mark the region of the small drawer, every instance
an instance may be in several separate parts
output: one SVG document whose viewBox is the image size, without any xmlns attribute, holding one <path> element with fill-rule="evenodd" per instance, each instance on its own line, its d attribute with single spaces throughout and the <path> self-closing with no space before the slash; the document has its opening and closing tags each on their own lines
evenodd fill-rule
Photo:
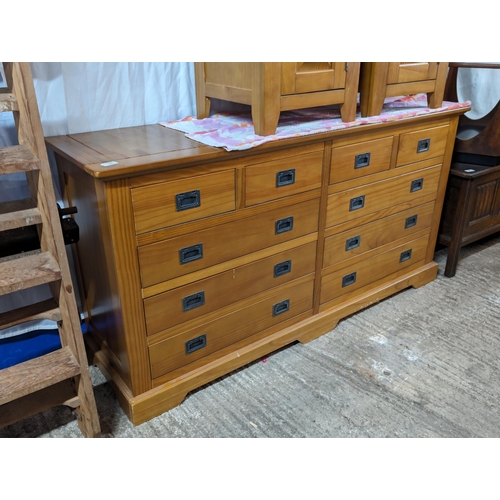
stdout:
<svg viewBox="0 0 500 500">
<path fill-rule="evenodd" d="M 322 304 L 335 299 L 340 296 L 358 289 L 364 286 L 377 281 L 425 259 L 429 236 L 427 235 L 416 240 L 406 243 L 388 251 L 358 262 L 352 266 L 347 266 L 338 271 L 323 276 L 321 286 L 321 296 L 320 300 Z"/>
<path fill-rule="evenodd" d="M 292 287 L 288 287 L 285 291 L 277 289 L 276 295 L 228 314 L 221 313 L 220 317 L 210 322 L 149 346 L 152 377 L 154 379 L 197 360 L 291 318 L 308 311 L 312 313 L 314 280 Z"/>
<path fill-rule="evenodd" d="M 222 273 L 173 290 L 149 298 L 144 301 L 147 334 L 151 335 L 248 297 L 315 271 L 316 241 L 278 254 Z"/>
<path fill-rule="evenodd" d="M 321 187 L 322 167 L 323 151 L 301 155 L 272 161 L 245 167 L 245 199 L 246 207 L 296 194 Z"/>
<path fill-rule="evenodd" d="M 329 195 L 327 209 L 327 227 L 331 227 L 378 211 L 390 208 L 408 201 L 429 195 L 436 195 L 441 173 L 441 165 L 420 170 L 389 179 L 369 184 L 356 188 Z"/>
<path fill-rule="evenodd" d="M 440 127 L 431 128 L 403 134 L 400 137 L 397 160 L 397 167 L 407 165 L 407 164 L 440 156 L 444 154 L 446 147 L 449 128 L 448 124 Z"/>
<path fill-rule="evenodd" d="M 434 212 L 434 201 L 399 213 L 350 230 L 325 238 L 323 267 L 326 268 L 378 248 L 419 231 L 430 228 Z"/>
<path fill-rule="evenodd" d="M 390 169 L 391 158 L 393 142 L 393 137 L 387 137 L 379 139 L 336 148 L 332 148 L 332 155 L 329 182 L 331 184 L 361 177 Z"/>
<path fill-rule="evenodd" d="M 138 253 L 142 286 L 146 287 L 260 250 L 314 232 L 318 231 L 319 199 L 315 199 L 306 202 L 270 211 L 260 215 L 243 219 L 178 237 L 143 246 L 138 249 Z"/>
<path fill-rule="evenodd" d="M 229 170 L 221 172 L 191 177 L 183 179 L 134 188 L 131 190 L 136 234 L 139 234 L 235 210 L 235 170 Z"/>
</svg>

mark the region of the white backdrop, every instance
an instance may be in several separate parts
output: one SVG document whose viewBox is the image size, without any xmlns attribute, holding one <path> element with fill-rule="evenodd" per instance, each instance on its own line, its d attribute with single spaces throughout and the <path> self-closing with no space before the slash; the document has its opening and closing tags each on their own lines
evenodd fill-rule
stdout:
<svg viewBox="0 0 500 500">
<path fill-rule="evenodd" d="M 126 63 L 48 62 L 38 62 L 31 65 L 44 134 L 50 136 L 156 123 L 183 118 L 196 113 L 193 63 L 184 62 Z M 477 118 L 487 113 L 500 100 L 500 70 L 463 70 L 459 70 L 458 93 L 459 101 L 472 100 L 473 111 L 468 114 L 471 118 Z M 22 175 L 0 179 L 0 200 L 15 199 L 28 195 Z M 46 292 L 38 291 L 26 292 L 0 298 L 0 312 L 24 305 L 36 298 L 41 299 Z M 9 113 L 0 113 L 0 147 L 16 143 L 17 139 L 12 118 Z M 53 327 L 53 323 L 44 322 L 28 325 L 24 328 L 0 332 L 0 338 L 24 332 L 28 329 Z M 5 78 L 1 75 L 0 86 L 5 86 Z M 56 185 L 56 196 L 60 195 Z"/>
</svg>

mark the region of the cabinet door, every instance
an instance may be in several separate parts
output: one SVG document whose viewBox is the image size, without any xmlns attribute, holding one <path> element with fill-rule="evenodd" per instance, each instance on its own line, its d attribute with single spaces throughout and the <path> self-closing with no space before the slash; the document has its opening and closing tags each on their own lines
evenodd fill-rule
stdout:
<svg viewBox="0 0 500 500">
<path fill-rule="evenodd" d="M 282 80 L 281 91 L 282 95 L 296 94 L 321 91 L 345 88 L 346 72 L 346 63 L 330 62 L 297 62 L 293 63 L 281 63 L 282 71 Z"/>
<path fill-rule="evenodd" d="M 438 63 L 434 62 L 389 62 L 388 77 L 388 84 L 415 82 L 436 79 Z"/>
</svg>

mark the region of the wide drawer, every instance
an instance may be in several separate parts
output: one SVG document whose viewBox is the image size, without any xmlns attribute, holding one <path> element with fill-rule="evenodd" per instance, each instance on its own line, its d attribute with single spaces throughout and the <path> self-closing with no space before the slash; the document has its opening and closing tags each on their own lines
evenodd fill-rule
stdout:
<svg viewBox="0 0 500 500">
<path fill-rule="evenodd" d="M 352 189 L 329 195 L 328 199 L 326 227 L 330 227 L 345 222 L 419 198 L 429 195 L 436 195 L 441 173 L 441 164 L 430 168 L 420 170 L 385 180 L 365 185 Z"/>
<path fill-rule="evenodd" d="M 171 327 L 261 292 L 315 271 L 316 241 L 308 244 L 269 257 L 219 274 L 167 292 L 159 294 L 144 301 L 147 334 L 151 335 Z"/>
<path fill-rule="evenodd" d="M 323 151 L 319 151 L 306 154 L 248 166 L 245 169 L 245 199 L 246 207 L 296 194 L 321 187 Z"/>
<path fill-rule="evenodd" d="M 138 234 L 163 228 L 230 211 L 235 210 L 235 170 L 230 170 L 219 172 L 145 186 L 133 188 L 131 192 L 136 234 Z"/>
<path fill-rule="evenodd" d="M 431 227 L 435 202 L 430 202 L 385 218 L 330 236 L 325 239 L 323 267 L 326 268 L 376 249 L 397 240 Z"/>
<path fill-rule="evenodd" d="M 388 251 L 358 262 L 351 266 L 346 267 L 338 271 L 323 276 L 321 286 L 321 295 L 320 300 L 322 304 L 332 300 L 344 294 L 349 293 L 385 277 L 425 259 L 429 237 L 428 235 L 398 246 Z"/>
<path fill-rule="evenodd" d="M 286 286 L 286 290 L 280 290 L 283 286 L 278 288 L 274 295 L 244 308 L 219 317 L 212 321 L 152 345 L 149 347 L 152 377 L 154 379 L 197 360 L 203 357 L 300 314 L 312 310 L 314 279 L 304 284 L 302 279 L 300 284 L 295 286 Z"/>
<path fill-rule="evenodd" d="M 354 144 L 335 148 L 332 148 L 332 155 L 329 182 L 331 184 L 361 177 L 390 169 L 393 141 L 393 136 Z"/>
<path fill-rule="evenodd" d="M 139 247 L 138 253 L 142 286 L 146 287 L 214 265 L 238 257 L 318 231 L 319 198 L 306 202 L 270 211 L 260 215 L 247 218 L 156 243 Z"/>
<path fill-rule="evenodd" d="M 407 133 L 400 135 L 397 159 L 397 167 L 402 166 L 407 164 L 440 156 L 444 154 L 446 147 L 449 129 L 448 125 L 425 129 Z"/>
</svg>

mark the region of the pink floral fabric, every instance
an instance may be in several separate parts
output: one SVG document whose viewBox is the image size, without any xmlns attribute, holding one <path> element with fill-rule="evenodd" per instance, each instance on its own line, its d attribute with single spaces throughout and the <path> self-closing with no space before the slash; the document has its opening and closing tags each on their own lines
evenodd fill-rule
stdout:
<svg viewBox="0 0 500 500">
<path fill-rule="evenodd" d="M 294 137 L 314 134 L 363 125 L 401 120 L 410 117 L 434 113 L 446 110 L 456 109 L 470 106 L 470 100 L 462 103 L 443 102 L 440 108 L 431 109 L 427 105 L 427 97 L 424 93 L 411 96 L 405 96 L 386 99 L 381 115 L 362 118 L 359 111 L 359 102 L 356 119 L 352 122 L 342 122 L 338 105 L 282 112 L 279 121 L 275 135 L 261 136 L 255 134 L 250 113 L 229 114 L 225 113 L 213 114 L 209 118 L 201 119 L 189 117 L 176 121 L 163 122 L 159 124 L 183 132 L 189 138 L 210 146 L 220 147 L 229 151 L 250 149 L 265 143 Z"/>
</svg>

